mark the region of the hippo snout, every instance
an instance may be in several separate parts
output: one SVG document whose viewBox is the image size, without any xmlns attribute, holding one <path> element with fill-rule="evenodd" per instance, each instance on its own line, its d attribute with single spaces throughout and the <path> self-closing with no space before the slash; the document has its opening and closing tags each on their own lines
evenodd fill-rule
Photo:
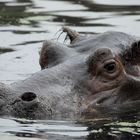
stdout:
<svg viewBox="0 0 140 140">
<path fill-rule="evenodd" d="M 49 112 L 47 112 L 45 107 L 43 103 L 42 104 L 38 96 L 35 92 L 24 92 L 14 100 L 11 105 L 11 114 L 16 117 L 23 117 L 31 119 L 34 118 L 44 118 L 44 116 Z"/>
</svg>

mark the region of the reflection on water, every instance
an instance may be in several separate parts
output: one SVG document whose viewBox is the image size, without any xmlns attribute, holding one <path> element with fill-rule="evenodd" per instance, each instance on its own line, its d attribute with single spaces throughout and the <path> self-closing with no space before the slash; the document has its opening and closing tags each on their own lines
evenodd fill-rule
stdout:
<svg viewBox="0 0 140 140">
<path fill-rule="evenodd" d="M 17 140 L 20 136 L 20 140 L 24 138 L 42 139 L 55 140 L 94 140 L 92 139 L 99 140 L 107 140 L 111 139 L 120 140 L 128 139 L 129 140 L 134 139 L 138 139 L 140 134 L 140 123 L 139 121 L 131 122 L 117 122 L 107 123 L 104 121 L 97 122 L 91 125 L 87 124 L 80 124 L 76 122 L 64 121 L 52 121 L 54 120 L 48 121 L 42 121 L 38 120 L 38 121 L 33 120 L 15 119 L 16 118 L 2 119 L 1 117 L 0 122 L 0 133 L 2 136 L 1 138 L 10 140 L 11 139 Z"/>
<path fill-rule="evenodd" d="M 15 51 L 11 48 L 0 48 L 0 54 L 3 53 L 4 53 Z"/>
<path fill-rule="evenodd" d="M 116 1 L 110 0 L 0 0 L 0 75 L 0 81 L 7 83 L 23 79 L 33 73 L 40 70 L 38 63 L 38 53 L 44 39 L 56 38 L 55 33 L 63 26 L 69 26 L 78 31 L 87 34 L 101 33 L 110 30 L 121 31 L 135 35 L 140 36 L 139 24 L 140 24 L 140 0 L 120 0 Z M 140 124 L 139 120 L 124 122 L 101 122 L 88 124 L 84 123 L 81 124 L 74 122 L 46 121 L 34 121 L 11 119 L 4 119 L 0 118 L 0 139 L 13 140 L 21 140 L 25 138 L 29 139 L 38 140 L 43 139 L 56 140 L 78 140 L 76 139 L 83 140 L 93 140 L 91 139 L 100 140 L 106 140 L 113 139 L 117 140 L 132 139 L 139 139 L 140 131 Z"/>
<path fill-rule="evenodd" d="M 8 24 L 12 25 L 16 25 L 20 24 L 20 19 L 23 18 L 31 16 L 29 12 L 28 14 L 26 13 L 25 12 L 25 11 L 28 6 L 32 6 L 32 2 L 29 0 L 24 1 L 24 4 L 23 1 L 17 0 L 17 2 L 12 2 L 14 3 L 10 2 L 0 2 L 0 25 L 6 25 L 4 24 L 10 25 Z M 32 15 L 33 17 L 33 14 Z"/>
</svg>

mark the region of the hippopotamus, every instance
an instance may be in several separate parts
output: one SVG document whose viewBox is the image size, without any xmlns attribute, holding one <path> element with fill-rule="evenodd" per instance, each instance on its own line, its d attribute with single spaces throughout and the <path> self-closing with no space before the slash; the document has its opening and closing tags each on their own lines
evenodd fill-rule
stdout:
<svg viewBox="0 0 140 140">
<path fill-rule="evenodd" d="M 26 79 L 8 85 L 1 83 L 0 86 L 0 115 L 32 119 L 56 119 L 63 120 L 68 119 L 72 120 L 102 118 L 119 118 L 127 116 L 140 115 L 139 111 L 140 107 L 140 43 L 139 38 L 125 33 L 113 31 L 98 34 L 88 35 L 81 34 L 67 27 L 63 27 L 62 31 L 66 33 L 70 43 L 61 43 L 56 40 L 45 40 L 40 52 L 40 57 L 39 61 L 41 68 L 40 72 L 35 73 Z"/>
</svg>

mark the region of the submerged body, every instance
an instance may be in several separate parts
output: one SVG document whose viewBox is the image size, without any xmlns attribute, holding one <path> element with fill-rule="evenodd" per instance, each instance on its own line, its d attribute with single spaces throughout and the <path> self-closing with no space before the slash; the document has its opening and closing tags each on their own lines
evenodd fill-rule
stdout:
<svg viewBox="0 0 140 140">
<path fill-rule="evenodd" d="M 1 115 L 8 115 L 18 117 L 23 117 L 33 119 L 70 119 L 77 120 L 81 118 L 90 118 L 90 119 L 102 117 L 107 117 L 118 118 L 133 114 L 139 116 L 140 102 L 140 72 L 139 68 L 140 58 L 140 41 L 134 37 L 120 32 L 107 32 L 102 34 L 91 36 L 83 36 L 76 32 L 68 28 L 64 27 L 62 31 L 66 32 L 71 42 L 69 45 L 62 44 L 51 40 L 45 41 L 40 53 L 40 60 L 41 70 L 25 80 L 14 83 L 8 86 L 3 84 L 0 85 L 0 96 L 1 94 L 0 103 Z"/>
</svg>

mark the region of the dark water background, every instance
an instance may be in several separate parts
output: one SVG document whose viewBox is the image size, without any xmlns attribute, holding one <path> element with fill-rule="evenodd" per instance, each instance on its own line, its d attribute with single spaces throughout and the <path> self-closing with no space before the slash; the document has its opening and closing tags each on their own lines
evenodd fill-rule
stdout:
<svg viewBox="0 0 140 140">
<path fill-rule="evenodd" d="M 40 70 L 38 62 L 39 55 L 38 53 L 44 39 L 57 38 L 59 34 L 55 33 L 63 26 L 68 26 L 84 34 L 88 34 L 101 33 L 109 30 L 122 31 L 133 35 L 140 36 L 140 0 L 67 0 L 0 0 L 0 82 L 9 83 L 23 79 Z M 93 124 L 61 121 L 39 121 L 41 120 L 32 121 L 23 119 L 7 118 L 0 118 L 0 140 L 39 140 L 43 139 L 54 140 L 115 140 L 140 140 L 140 120 L 136 119 L 129 119 L 125 122 L 119 121 L 111 122 L 101 121 Z M 63 41 L 64 37 L 63 34 L 59 40 Z"/>
</svg>

